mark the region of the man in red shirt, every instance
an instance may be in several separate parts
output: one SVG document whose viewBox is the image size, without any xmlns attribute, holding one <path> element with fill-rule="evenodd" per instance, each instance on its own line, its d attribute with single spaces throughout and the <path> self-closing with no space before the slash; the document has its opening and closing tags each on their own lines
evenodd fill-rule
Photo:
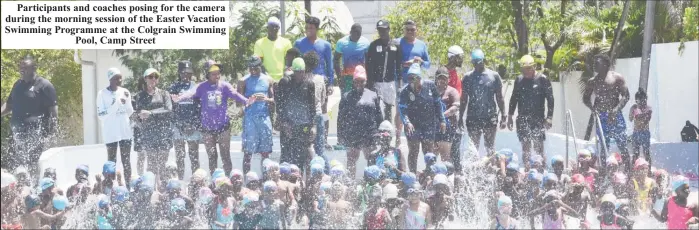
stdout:
<svg viewBox="0 0 699 230">
<path fill-rule="evenodd" d="M 454 45 L 449 48 L 447 53 L 448 57 L 448 62 L 446 66 L 448 71 L 449 75 L 448 85 L 456 89 L 460 97 L 462 92 L 462 87 L 461 78 L 457 71 L 457 67 L 462 67 L 464 52 L 460 46 Z M 463 127 L 458 127 L 459 130 L 457 130 L 452 143 L 450 152 L 453 165 L 456 172 L 460 175 L 462 169 L 460 152 L 461 136 L 462 138 L 461 129 Z"/>
</svg>

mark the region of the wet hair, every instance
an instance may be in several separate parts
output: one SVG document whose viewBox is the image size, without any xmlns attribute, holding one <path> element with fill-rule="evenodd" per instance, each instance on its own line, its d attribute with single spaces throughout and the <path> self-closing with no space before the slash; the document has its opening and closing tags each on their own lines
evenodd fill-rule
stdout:
<svg viewBox="0 0 699 230">
<path fill-rule="evenodd" d="M 412 20 L 406 20 L 403 24 L 403 26 L 417 26 L 416 22 Z"/>
<path fill-rule="evenodd" d="M 303 55 L 303 59 L 305 63 L 306 71 L 311 71 L 315 69 L 318 66 L 319 62 L 319 55 L 314 51 L 310 51 Z"/>
<path fill-rule="evenodd" d="M 608 66 L 612 65 L 611 64 L 611 61 L 609 56 L 605 54 L 597 54 L 594 59 L 594 60 L 598 60 L 598 59 L 602 61 Z"/>
<path fill-rule="evenodd" d="M 638 99 L 647 99 L 647 94 L 643 88 L 639 88 L 636 94 L 635 93 L 635 98 Z"/>
<path fill-rule="evenodd" d="M 319 28 L 320 24 L 320 19 L 316 17 L 312 16 L 311 17 L 307 17 L 305 21 L 306 24 L 314 25 L 316 28 L 317 29 Z"/>
</svg>

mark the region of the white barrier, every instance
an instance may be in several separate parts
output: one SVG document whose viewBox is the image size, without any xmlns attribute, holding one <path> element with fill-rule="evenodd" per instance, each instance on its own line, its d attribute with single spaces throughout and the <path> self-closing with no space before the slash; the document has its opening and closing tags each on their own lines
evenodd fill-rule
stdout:
<svg viewBox="0 0 699 230">
<path fill-rule="evenodd" d="M 85 164 L 90 167 L 91 180 L 94 181 L 94 175 L 101 172 L 102 166 L 107 159 L 105 145 L 97 145 L 71 146 L 50 149 L 43 153 L 39 163 L 42 171 L 49 166 L 55 168 L 58 176 L 57 184 L 64 189 L 76 182 L 74 176 L 76 165 Z M 696 175 L 698 170 L 699 143 L 654 143 L 652 146 L 653 164 L 665 169 L 669 172 L 681 172 Z M 547 159 L 558 154 L 565 156 L 565 136 L 558 134 L 549 133 L 545 144 Z M 503 131 L 497 133 L 496 144 L 496 149 L 509 148 L 516 152 L 521 153 L 521 146 L 515 132 Z M 241 151 L 241 141 L 235 136 L 231 143 L 231 153 L 234 168 L 242 168 L 243 155 Z M 327 151 L 328 158 L 337 160 L 346 165 L 345 151 Z M 200 148 L 199 158 L 201 168 L 208 169 L 208 159 L 203 144 Z M 278 160 L 280 155 L 279 140 L 275 137 L 271 159 Z M 251 170 L 260 173 L 260 155 L 253 155 Z M 185 157 L 185 176 L 184 180 L 188 181 L 191 174 L 189 157 Z M 361 156 L 357 163 L 357 171 L 356 175 L 360 175 L 366 165 L 365 159 Z M 136 174 L 137 152 L 131 152 L 131 159 L 132 173 Z M 577 155 L 571 138 L 570 143 L 570 159 L 574 159 Z M 577 140 L 578 150 L 591 145 L 591 143 L 581 140 Z M 419 155 L 418 169 L 424 168 L 424 163 Z M 169 161 L 174 161 L 174 149 L 169 152 Z M 329 137 L 329 143 L 333 144 L 337 142 L 336 137 Z M 118 156 L 117 168 L 121 169 L 121 160 Z M 407 156 L 407 148 L 404 144 L 401 148 Z M 483 145 L 481 145 L 480 154 L 484 154 Z M 219 159 L 218 166 L 222 165 Z M 404 139 L 402 143 L 407 143 Z M 521 160 L 521 155 L 517 156 Z"/>
</svg>

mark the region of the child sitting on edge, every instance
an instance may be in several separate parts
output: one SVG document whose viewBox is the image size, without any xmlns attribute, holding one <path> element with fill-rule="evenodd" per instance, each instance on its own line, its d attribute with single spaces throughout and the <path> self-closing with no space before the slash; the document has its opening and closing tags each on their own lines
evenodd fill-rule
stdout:
<svg viewBox="0 0 699 230">
<path fill-rule="evenodd" d="M 490 229 L 503 230 L 512 230 L 517 229 L 518 225 L 518 221 L 514 218 L 510 216 L 512 212 L 513 205 L 512 201 L 509 197 L 505 195 L 499 196 L 497 204 L 498 214 L 491 223 Z"/>
</svg>

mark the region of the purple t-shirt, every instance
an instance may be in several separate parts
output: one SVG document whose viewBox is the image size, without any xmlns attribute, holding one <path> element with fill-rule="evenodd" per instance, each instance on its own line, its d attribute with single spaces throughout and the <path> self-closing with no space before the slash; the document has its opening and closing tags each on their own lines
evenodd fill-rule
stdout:
<svg viewBox="0 0 699 230">
<path fill-rule="evenodd" d="M 246 101 L 245 97 L 241 95 L 234 90 L 232 85 L 224 81 L 220 81 L 216 84 L 212 84 L 208 82 L 204 82 L 198 85 L 195 93 L 194 98 L 199 98 L 201 102 L 201 123 L 203 129 L 213 131 L 219 131 L 225 128 L 229 122 L 229 118 L 226 114 L 229 99 L 233 99 L 241 103 L 247 102 Z"/>
</svg>

